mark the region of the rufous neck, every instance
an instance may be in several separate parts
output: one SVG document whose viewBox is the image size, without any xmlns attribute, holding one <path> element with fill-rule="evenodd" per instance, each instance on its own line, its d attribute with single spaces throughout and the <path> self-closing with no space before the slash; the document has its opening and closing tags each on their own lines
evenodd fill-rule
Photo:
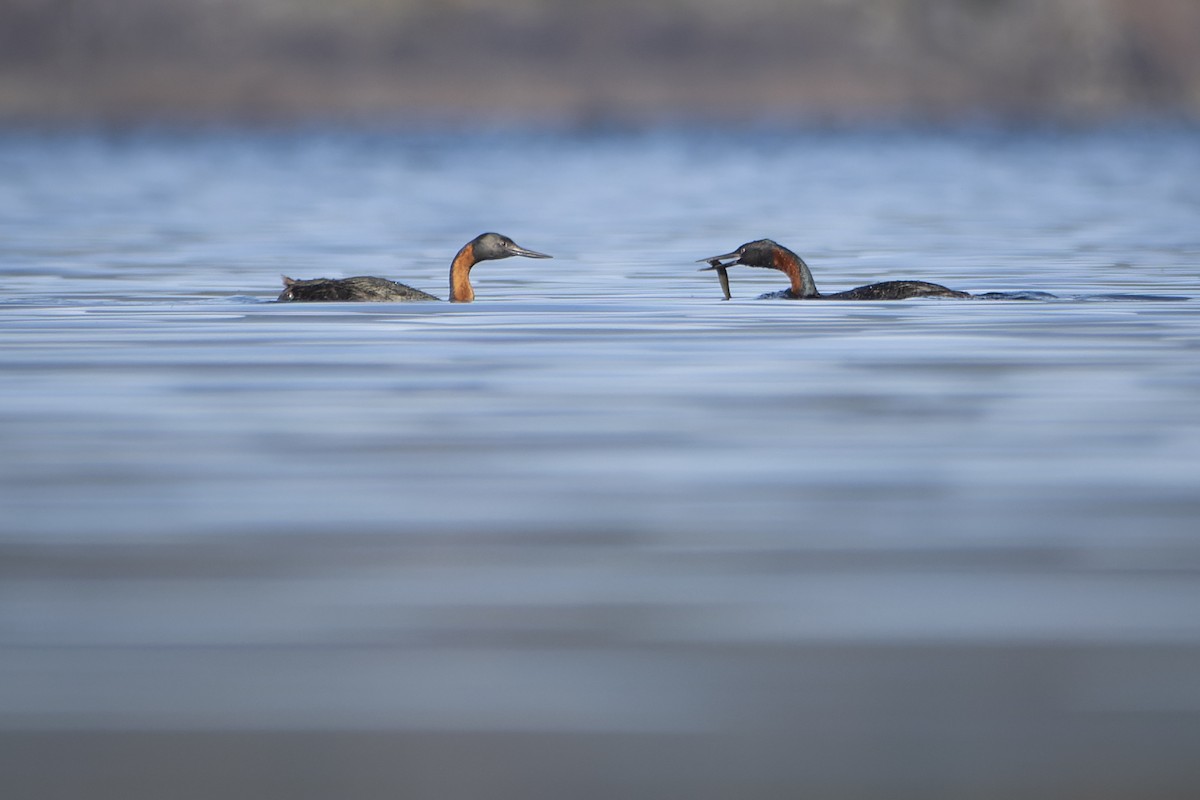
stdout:
<svg viewBox="0 0 1200 800">
<path fill-rule="evenodd" d="M 476 262 L 474 251 L 473 242 L 465 245 L 456 255 L 452 263 L 450 271 L 450 302 L 472 302 L 474 298 L 474 292 L 470 280 L 470 271 Z"/>
<path fill-rule="evenodd" d="M 789 277 L 792 293 L 797 297 L 814 297 L 819 295 L 814 280 L 806 263 L 799 256 L 784 248 L 778 247 L 773 252 L 774 268 L 784 272 Z"/>
</svg>

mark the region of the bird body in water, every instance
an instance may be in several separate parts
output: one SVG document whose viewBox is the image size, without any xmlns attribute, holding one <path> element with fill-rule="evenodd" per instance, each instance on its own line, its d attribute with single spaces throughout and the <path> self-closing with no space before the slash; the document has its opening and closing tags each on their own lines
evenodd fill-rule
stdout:
<svg viewBox="0 0 1200 800">
<path fill-rule="evenodd" d="M 808 266 L 800 256 L 771 240 L 763 239 L 744 244 L 732 252 L 698 260 L 710 264 L 704 270 L 718 270 L 726 300 L 730 298 L 726 269 L 731 266 L 740 265 L 775 269 L 785 273 L 790 278 L 790 288 L 777 292 L 765 294 L 759 298 L 859 300 L 896 300 L 914 297 L 931 296 L 962 298 L 971 297 L 969 293 L 953 290 L 941 285 L 922 281 L 886 281 L 831 294 L 820 294 Z"/>
<path fill-rule="evenodd" d="M 282 302 L 400 302 L 440 300 L 436 296 L 394 281 L 370 276 L 359 276 L 341 279 L 323 279 L 297 280 L 283 276 L 284 289 L 277 299 Z M 500 259 L 516 256 L 532 258 L 551 258 L 551 256 L 518 246 L 508 237 L 495 233 L 484 233 L 464 245 L 455 256 L 450 269 L 450 302 L 473 302 L 475 295 L 470 279 L 470 271 L 479 261 Z"/>
<path fill-rule="evenodd" d="M 283 280 L 285 288 L 279 297 L 279 301 L 311 302 L 384 302 L 433 301 L 441 299 L 433 295 L 397 282 L 382 278 L 369 276 L 358 276 L 341 279 L 322 278 L 306 280 L 297 280 L 284 275 Z"/>
</svg>

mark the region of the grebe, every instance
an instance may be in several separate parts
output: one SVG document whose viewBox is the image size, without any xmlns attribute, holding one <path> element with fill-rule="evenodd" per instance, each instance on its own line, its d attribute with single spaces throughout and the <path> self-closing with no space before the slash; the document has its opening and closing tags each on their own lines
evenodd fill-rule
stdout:
<svg viewBox="0 0 1200 800">
<path fill-rule="evenodd" d="M 360 276 L 341 279 L 325 279 L 297 280 L 283 276 L 284 289 L 277 299 L 282 302 L 399 302 L 440 300 L 435 296 L 400 283 L 378 277 Z M 551 256 L 518 246 L 509 237 L 489 232 L 480 235 L 462 247 L 453 260 L 450 270 L 450 302 L 473 302 L 474 293 L 470 280 L 470 270 L 477 262 L 519 256 L 531 258 L 551 258 Z"/>
<path fill-rule="evenodd" d="M 706 262 L 710 265 L 701 270 L 717 270 L 725 296 L 729 299 L 728 278 L 724 271 L 729 267 L 736 265 L 777 269 L 788 275 L 791 285 L 789 289 L 762 295 L 760 299 L 772 298 L 789 299 L 884 300 L 894 300 L 925 296 L 936 296 L 962 298 L 971 297 L 969 293 L 953 290 L 941 285 L 922 281 L 885 281 L 831 294 L 822 294 L 818 291 L 808 266 L 798 255 L 768 238 L 744 244 L 731 253 L 700 259 L 697 263 Z"/>
</svg>

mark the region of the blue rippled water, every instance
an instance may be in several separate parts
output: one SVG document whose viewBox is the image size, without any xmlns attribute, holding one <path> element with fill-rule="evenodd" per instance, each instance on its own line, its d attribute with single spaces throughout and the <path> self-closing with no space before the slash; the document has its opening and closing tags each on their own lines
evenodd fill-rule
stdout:
<svg viewBox="0 0 1200 800">
<path fill-rule="evenodd" d="M 0 736 L 14 784 L 37 794 L 46 758 L 91 753 L 98 730 L 116 736 L 103 770 L 85 758 L 60 781 L 107 796 L 326 796 L 356 773 L 366 796 L 913 796 L 1187 796 L 1200 779 L 1200 323 L 1200 141 L 1192 130 L 1088 133 L 916 133 L 374 134 L 18 135 L 0 138 Z M 866 303 L 754 301 L 785 282 L 776 272 L 734 268 L 732 302 L 694 260 L 766 236 L 802 253 L 825 290 L 917 277 L 973 292 L 1049 292 L 1058 299 Z M 475 268 L 476 304 L 275 304 L 281 276 L 385 275 L 445 297 L 448 261 L 463 241 L 495 229 L 555 260 L 508 259 Z M 193 781 L 206 757 L 227 764 L 227 781 Z M 339 749 L 344 733 L 376 737 Z"/>
</svg>

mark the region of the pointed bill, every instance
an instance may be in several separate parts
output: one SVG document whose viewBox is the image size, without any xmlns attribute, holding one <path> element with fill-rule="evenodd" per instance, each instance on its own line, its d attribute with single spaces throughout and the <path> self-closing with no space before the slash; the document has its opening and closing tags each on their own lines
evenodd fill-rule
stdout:
<svg viewBox="0 0 1200 800">
<path fill-rule="evenodd" d="M 709 263 L 711 266 L 704 269 L 715 269 L 718 265 L 727 267 L 735 264 L 742 255 L 736 251 L 730 253 L 697 259 L 696 263 Z"/>
<path fill-rule="evenodd" d="M 508 248 L 510 253 L 515 256 L 521 256 L 531 258 L 546 259 L 553 258 L 553 256 L 535 251 L 519 246 L 514 243 Z"/>
</svg>

